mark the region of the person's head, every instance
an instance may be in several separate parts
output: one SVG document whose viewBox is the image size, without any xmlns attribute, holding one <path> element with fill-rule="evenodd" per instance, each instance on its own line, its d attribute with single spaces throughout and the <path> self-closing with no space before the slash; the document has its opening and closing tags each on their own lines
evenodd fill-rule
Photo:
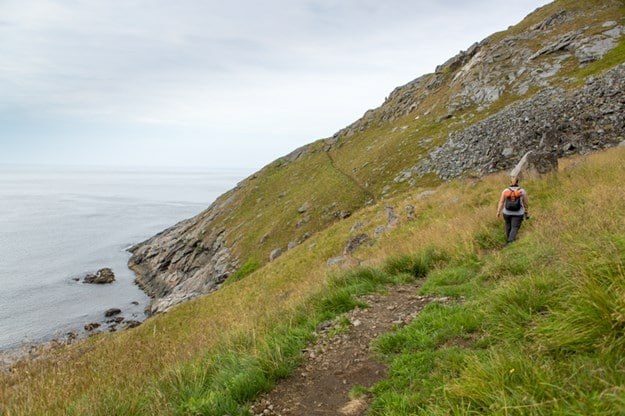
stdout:
<svg viewBox="0 0 625 416">
<path fill-rule="evenodd" d="M 519 177 L 517 176 L 510 176 L 510 185 L 513 186 L 517 186 L 519 182 Z"/>
</svg>

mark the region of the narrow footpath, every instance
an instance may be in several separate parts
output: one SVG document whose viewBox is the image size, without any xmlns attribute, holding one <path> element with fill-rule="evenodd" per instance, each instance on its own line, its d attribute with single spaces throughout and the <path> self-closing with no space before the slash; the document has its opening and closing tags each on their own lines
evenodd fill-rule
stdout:
<svg viewBox="0 0 625 416">
<path fill-rule="evenodd" d="M 365 414 L 368 406 L 367 398 L 350 398 L 350 391 L 357 386 L 369 388 L 386 376 L 386 367 L 375 359 L 370 343 L 379 336 L 412 321 L 427 303 L 434 302 L 446 302 L 447 298 L 437 298 L 417 295 L 420 282 L 403 285 L 390 286 L 386 293 L 366 295 L 360 299 L 370 306 L 364 309 L 357 308 L 331 322 L 324 323 L 318 328 L 316 341 L 305 349 L 305 361 L 290 377 L 279 382 L 272 391 L 259 397 L 250 409 L 253 415 L 273 416 L 332 415 L 358 416 Z"/>
</svg>

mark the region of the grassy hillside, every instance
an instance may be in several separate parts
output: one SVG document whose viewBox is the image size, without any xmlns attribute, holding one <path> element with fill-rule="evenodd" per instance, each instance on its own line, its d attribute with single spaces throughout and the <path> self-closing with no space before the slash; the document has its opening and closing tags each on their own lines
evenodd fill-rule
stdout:
<svg viewBox="0 0 625 416">
<path fill-rule="evenodd" d="M 560 173 L 523 183 L 530 193 L 533 218 L 523 225 L 519 242 L 505 248 L 501 222 L 494 217 L 495 203 L 506 178 L 498 175 L 472 181 L 457 181 L 441 186 L 434 195 L 423 199 L 409 193 L 388 201 L 399 213 L 407 203 L 413 205 L 418 215 L 412 222 L 403 217 L 399 226 L 386 234 L 375 244 L 355 252 L 367 265 L 347 272 L 329 269 L 324 260 L 340 253 L 355 221 L 373 229 L 387 221 L 383 206 L 370 206 L 285 254 L 279 259 L 212 294 L 186 303 L 129 331 L 96 337 L 53 353 L 49 358 L 21 365 L 0 380 L 0 400 L 5 415 L 60 414 L 100 415 L 245 414 L 244 402 L 290 371 L 317 323 L 356 305 L 352 295 L 382 288 L 382 284 L 424 277 L 423 292 L 454 297 L 457 303 L 428 307 L 413 324 L 381 339 L 376 346 L 391 366 L 390 377 L 374 388 L 373 414 L 575 414 L 622 414 L 624 409 L 623 344 L 625 233 L 625 196 L 618 191 L 625 173 L 625 148 L 564 161 Z"/>
<path fill-rule="evenodd" d="M 364 116 L 330 138 L 319 140 L 271 163 L 219 198 L 211 207 L 195 218 L 186 221 L 135 247 L 130 262 L 145 290 L 155 297 L 152 312 L 166 311 L 172 305 L 218 287 L 226 279 L 236 280 L 269 262 L 275 252 L 285 252 L 307 243 L 310 238 L 373 204 L 399 197 L 406 192 L 416 193 L 437 187 L 445 180 L 459 175 L 478 176 L 496 169 L 511 168 L 521 154 L 531 150 L 557 157 L 567 154 L 603 148 L 606 141 L 616 144 L 624 127 L 611 106 L 601 106 L 605 96 L 619 109 L 618 92 L 587 92 L 588 76 L 599 76 L 625 60 L 625 37 L 623 33 L 625 6 L 622 1 L 610 0 L 587 2 L 576 0 L 560 0 L 538 9 L 517 25 L 477 43 L 438 67 L 434 74 L 427 74 L 394 90 L 380 107 L 366 112 Z M 532 100 L 555 88 L 564 99 L 567 89 L 573 99 L 558 112 Z M 600 49 L 605 43 L 605 52 L 581 61 L 577 54 L 584 50 Z M 572 91 L 595 94 L 580 105 Z M 575 132 L 574 143 L 566 143 L 566 126 Z M 573 37 L 577 43 L 560 48 L 552 46 Z M 447 153 L 445 145 L 462 142 L 463 149 L 452 149 Z M 526 114 L 509 113 L 521 107 Z M 507 126 L 503 121 L 516 121 Z"/>
<path fill-rule="evenodd" d="M 559 62 L 561 68 L 555 76 L 542 80 L 543 86 L 534 85 L 522 96 L 509 85 L 494 102 L 480 108 L 475 104 L 458 107 L 455 103 L 465 84 L 479 81 L 485 88 L 496 79 L 511 76 L 522 66 L 528 69 L 514 81 L 518 83 L 531 73 L 537 72 L 559 56 L 540 57 L 530 62 L 515 63 L 514 56 L 522 50 L 535 52 L 570 32 L 581 29 L 588 36 L 606 29 L 601 25 L 607 21 L 621 21 L 625 16 L 625 6 L 622 1 L 598 1 L 560 0 L 538 9 L 521 22 L 505 31 L 492 35 L 483 42 L 484 55 L 470 70 L 450 63 L 439 66 L 436 73 L 426 75 L 395 90 L 380 107 L 369 111 L 359 120 L 337 134 L 331 141 L 321 140 L 310 145 L 304 154 L 295 160 L 282 159 L 271 164 L 243 184 L 242 189 L 235 193 L 236 214 L 211 222 L 211 227 L 224 228 L 229 245 L 242 265 L 251 258 L 261 264 L 267 262 L 270 251 L 279 247 L 285 249 L 290 242 L 302 241 L 302 235 L 314 233 L 334 223 L 342 212 L 353 212 L 373 201 L 379 201 L 406 191 L 416 192 L 439 185 L 442 180 L 432 175 L 411 181 L 394 181 L 402 172 L 414 166 L 445 141 L 451 132 L 462 130 L 494 114 L 517 100 L 527 98 L 548 85 L 572 89 L 580 86 L 588 76 L 600 74 L 625 60 L 625 40 L 600 60 L 580 67 L 574 54 Z M 532 27 L 563 10 L 568 10 L 572 17 L 567 21 L 543 33 L 526 36 Z M 307 201 L 311 208 L 304 216 L 298 212 L 298 208 Z M 491 58 L 501 53 L 506 58 Z"/>
<path fill-rule="evenodd" d="M 231 241 L 236 241 L 235 252 L 238 256 L 257 259 L 261 263 L 265 262 L 270 251 L 279 247 L 285 249 L 290 242 L 306 240 L 305 234 L 312 233 L 341 218 L 341 213 L 350 213 L 362 206 L 370 197 L 366 191 L 354 185 L 351 178 L 333 167 L 333 162 L 326 152 L 320 151 L 321 143 L 310 145 L 308 150 L 293 163 L 278 161 L 269 165 L 247 182 L 236 197 L 235 205 L 238 209 L 231 211 L 223 221 L 224 227 L 229 231 Z M 337 189 L 343 190 L 339 196 L 333 191 Z M 265 235 L 268 243 L 260 243 Z M 302 207 L 306 208 L 305 212 L 299 212 Z"/>
</svg>

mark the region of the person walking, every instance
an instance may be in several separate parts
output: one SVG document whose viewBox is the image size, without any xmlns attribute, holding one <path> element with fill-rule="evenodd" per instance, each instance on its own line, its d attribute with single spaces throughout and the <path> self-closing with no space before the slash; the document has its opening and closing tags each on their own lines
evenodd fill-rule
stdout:
<svg viewBox="0 0 625 416">
<path fill-rule="evenodd" d="M 510 186 L 502 191 L 497 210 L 498 219 L 502 213 L 505 223 L 505 227 L 506 239 L 508 244 L 512 243 L 516 238 L 524 218 L 529 218 L 527 191 L 519 186 L 519 176 L 510 176 Z"/>
</svg>

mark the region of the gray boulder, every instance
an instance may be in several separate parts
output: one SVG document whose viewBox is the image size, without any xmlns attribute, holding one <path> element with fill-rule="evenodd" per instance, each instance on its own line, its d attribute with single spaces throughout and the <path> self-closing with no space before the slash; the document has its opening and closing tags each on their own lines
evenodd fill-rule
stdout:
<svg viewBox="0 0 625 416">
<path fill-rule="evenodd" d="M 87 274 L 83 281 L 84 283 L 95 284 L 107 284 L 111 283 L 115 281 L 115 276 L 111 268 L 103 268 L 99 270 L 94 274 Z"/>
<path fill-rule="evenodd" d="M 101 326 L 100 323 L 89 323 L 84 326 L 85 331 L 89 332 L 93 331 Z"/>
<path fill-rule="evenodd" d="M 121 310 L 118 308 L 111 308 L 106 311 L 105 312 L 105 317 L 111 317 L 117 315 L 121 313 Z"/>
<path fill-rule="evenodd" d="M 361 246 L 366 243 L 371 242 L 371 238 L 366 234 L 362 233 L 350 239 L 344 249 L 344 255 L 349 255 L 353 253 Z"/>
<path fill-rule="evenodd" d="M 283 254 L 283 252 L 282 248 L 277 248 L 273 250 L 272 250 L 270 254 L 269 259 L 270 261 L 274 261 L 275 260 Z"/>
</svg>

